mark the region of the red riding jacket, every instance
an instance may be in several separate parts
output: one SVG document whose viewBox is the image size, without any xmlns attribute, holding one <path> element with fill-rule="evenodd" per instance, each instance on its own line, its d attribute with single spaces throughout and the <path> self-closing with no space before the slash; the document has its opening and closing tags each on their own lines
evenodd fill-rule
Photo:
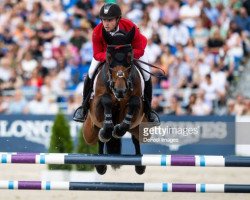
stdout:
<svg viewBox="0 0 250 200">
<path fill-rule="evenodd" d="M 136 28 L 134 38 L 132 42 L 132 45 L 134 53 L 134 57 L 137 59 L 138 59 L 142 56 L 143 56 L 147 43 L 147 41 L 146 37 L 141 34 L 138 27 L 132 22 L 130 20 L 122 18 L 119 22 L 119 29 L 125 31 L 125 32 L 129 32 L 132 28 L 134 25 Z M 107 45 L 104 39 L 102 34 L 102 30 L 103 24 L 101 23 L 95 27 L 93 31 L 92 38 L 94 58 L 98 61 L 100 61 L 102 62 L 106 60 L 106 51 Z"/>
</svg>

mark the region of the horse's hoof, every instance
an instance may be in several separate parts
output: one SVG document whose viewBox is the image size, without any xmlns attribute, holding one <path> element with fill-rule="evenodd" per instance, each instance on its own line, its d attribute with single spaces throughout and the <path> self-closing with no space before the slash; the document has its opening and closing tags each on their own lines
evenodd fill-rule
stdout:
<svg viewBox="0 0 250 200">
<path fill-rule="evenodd" d="M 112 132 L 112 136 L 117 139 L 120 139 L 124 134 L 119 133 L 121 132 L 120 128 L 120 124 L 118 124 L 116 125 L 115 126 Z"/>
<path fill-rule="evenodd" d="M 104 136 L 105 132 L 103 128 L 101 128 L 98 135 L 99 140 L 104 143 L 108 142 L 111 138 L 112 137 L 108 138 L 107 138 Z"/>
<path fill-rule="evenodd" d="M 140 175 L 144 174 L 145 170 L 146 170 L 146 166 L 135 166 L 135 169 L 136 173 Z"/>
<path fill-rule="evenodd" d="M 96 170 L 98 174 L 103 175 L 106 173 L 107 169 L 107 165 L 95 165 Z"/>
</svg>

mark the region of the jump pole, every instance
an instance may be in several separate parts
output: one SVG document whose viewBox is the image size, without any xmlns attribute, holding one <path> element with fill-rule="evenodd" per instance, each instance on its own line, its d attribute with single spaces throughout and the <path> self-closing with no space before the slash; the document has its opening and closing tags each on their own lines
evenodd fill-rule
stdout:
<svg viewBox="0 0 250 200">
<path fill-rule="evenodd" d="M 159 155 L 147 154 L 139 156 L 133 155 L 109 155 L 87 154 L 73 154 L 51 153 L 23 153 L 13 152 L 11 153 L 0 153 L 0 164 L 80 164 L 109 165 L 134 165 L 138 166 L 142 165 L 149 166 L 189 166 L 212 167 L 250 167 L 250 157 L 234 156 L 216 156 L 194 155 Z"/>
<path fill-rule="evenodd" d="M 0 181 L 0 190 L 6 189 L 9 190 L 74 190 L 97 191 L 122 191 L 145 192 L 181 192 L 204 193 L 250 193 L 250 185 L 236 184 L 203 184 L 181 183 L 124 183 L 120 182 L 116 183 L 117 182 L 67 182 L 45 181 L 10 181 L 4 180 L 6 181 Z"/>
</svg>

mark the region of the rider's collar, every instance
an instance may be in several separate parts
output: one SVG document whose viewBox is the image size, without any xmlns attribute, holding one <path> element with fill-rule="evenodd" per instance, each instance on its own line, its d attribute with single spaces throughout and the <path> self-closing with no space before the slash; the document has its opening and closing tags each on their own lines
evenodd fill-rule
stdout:
<svg viewBox="0 0 250 200">
<path fill-rule="evenodd" d="M 114 31 L 110 32 L 111 35 L 114 36 L 116 32 L 117 33 L 119 30 L 119 26 L 116 27 L 118 28 Z"/>
</svg>

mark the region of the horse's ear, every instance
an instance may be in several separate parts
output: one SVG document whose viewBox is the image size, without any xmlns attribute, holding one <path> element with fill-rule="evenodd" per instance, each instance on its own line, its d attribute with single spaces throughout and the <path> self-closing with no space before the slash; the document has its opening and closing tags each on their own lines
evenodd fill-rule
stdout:
<svg viewBox="0 0 250 200">
<path fill-rule="evenodd" d="M 127 44 L 131 44 L 133 40 L 135 33 L 135 25 L 127 34 L 126 36 L 127 40 Z"/>
<path fill-rule="evenodd" d="M 103 27 L 102 30 L 103 37 L 108 45 L 112 44 L 112 37 Z"/>
</svg>

